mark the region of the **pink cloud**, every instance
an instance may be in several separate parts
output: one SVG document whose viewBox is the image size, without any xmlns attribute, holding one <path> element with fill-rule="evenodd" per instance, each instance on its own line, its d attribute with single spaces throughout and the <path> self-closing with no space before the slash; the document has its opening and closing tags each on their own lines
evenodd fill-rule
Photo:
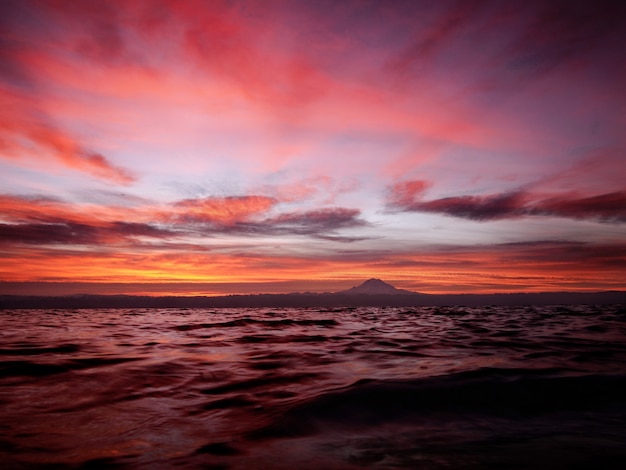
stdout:
<svg viewBox="0 0 626 470">
<path fill-rule="evenodd" d="M 418 180 L 406 181 L 395 183 L 389 188 L 388 203 L 393 207 L 411 207 L 412 204 L 421 197 L 430 184 L 424 181 Z"/>
<path fill-rule="evenodd" d="M 23 154 L 44 162 L 50 162 L 52 158 L 66 167 L 86 173 L 118 184 L 127 185 L 135 181 L 135 177 L 127 170 L 114 164 L 102 155 L 83 146 L 75 137 L 51 124 L 50 119 L 38 106 L 35 100 L 15 91 L 0 87 L 0 141 L 4 151 L 0 153 L 0 157 L 19 160 Z"/>
</svg>

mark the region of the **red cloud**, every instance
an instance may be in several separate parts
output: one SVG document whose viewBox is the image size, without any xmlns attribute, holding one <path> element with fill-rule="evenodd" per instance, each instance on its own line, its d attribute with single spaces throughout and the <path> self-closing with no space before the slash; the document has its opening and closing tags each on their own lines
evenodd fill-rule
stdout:
<svg viewBox="0 0 626 470">
<path fill-rule="evenodd" d="M 25 155 L 32 157 L 44 159 L 54 158 L 69 168 L 87 173 L 119 184 L 128 185 L 135 181 L 135 178 L 129 171 L 115 165 L 102 155 L 86 148 L 74 137 L 68 133 L 50 124 L 45 112 L 39 108 L 34 98 L 27 98 L 16 92 L 0 87 L 0 144 L 4 151 L 0 153 L 0 157 L 7 158 L 19 158 Z"/>
<path fill-rule="evenodd" d="M 32 123 L 32 127 L 26 130 L 25 134 L 35 143 L 45 148 L 52 150 L 57 158 L 61 160 L 67 167 L 88 173 L 120 184 L 127 185 L 135 181 L 135 177 L 128 171 L 111 163 L 108 159 L 100 154 L 84 149 L 75 139 L 57 129 Z"/>
</svg>

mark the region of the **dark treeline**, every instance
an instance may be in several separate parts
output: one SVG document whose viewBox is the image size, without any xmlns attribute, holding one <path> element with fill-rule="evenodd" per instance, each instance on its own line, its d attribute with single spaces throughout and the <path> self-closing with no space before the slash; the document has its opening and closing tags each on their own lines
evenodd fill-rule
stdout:
<svg viewBox="0 0 626 470">
<path fill-rule="evenodd" d="M 235 295 L 211 297 L 202 296 L 190 297 L 165 296 L 161 297 L 122 295 L 33 296 L 5 295 L 0 296 L 0 309 L 69 309 L 92 308 L 256 308 L 269 307 L 274 308 L 289 307 L 293 308 L 312 307 L 330 308 L 335 307 L 388 306 L 397 307 L 442 306 L 527 305 L 626 304 L 626 291 L 608 291 L 593 293 L 568 292 L 556 293 L 465 294 L 436 295 L 428 294 L 384 295 L 352 295 L 336 293 L 316 294 L 277 294 Z"/>
</svg>

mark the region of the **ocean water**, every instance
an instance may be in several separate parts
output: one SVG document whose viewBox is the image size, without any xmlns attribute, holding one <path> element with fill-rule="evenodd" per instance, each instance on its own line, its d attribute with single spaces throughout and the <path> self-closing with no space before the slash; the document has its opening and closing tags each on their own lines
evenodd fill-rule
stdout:
<svg viewBox="0 0 626 470">
<path fill-rule="evenodd" d="M 0 467 L 4 469 L 39 468 L 85 468 L 328 469 L 391 468 L 438 469 L 578 469 L 623 468 L 626 457 L 626 309 L 621 306 L 546 307 L 287 309 L 179 310 L 175 309 L 27 310 L 0 311 Z"/>
</svg>

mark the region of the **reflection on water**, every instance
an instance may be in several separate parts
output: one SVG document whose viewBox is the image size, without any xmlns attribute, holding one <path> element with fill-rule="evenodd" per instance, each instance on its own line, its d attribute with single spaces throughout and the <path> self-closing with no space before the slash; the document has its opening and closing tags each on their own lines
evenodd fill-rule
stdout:
<svg viewBox="0 0 626 470">
<path fill-rule="evenodd" d="M 6 468 L 77 468 L 93 466 L 124 468 L 529 468 L 612 468 L 613 459 L 626 457 L 626 313 L 622 307 L 579 307 L 407 308 L 198 310 L 20 310 L 0 312 L 0 457 Z"/>
</svg>

